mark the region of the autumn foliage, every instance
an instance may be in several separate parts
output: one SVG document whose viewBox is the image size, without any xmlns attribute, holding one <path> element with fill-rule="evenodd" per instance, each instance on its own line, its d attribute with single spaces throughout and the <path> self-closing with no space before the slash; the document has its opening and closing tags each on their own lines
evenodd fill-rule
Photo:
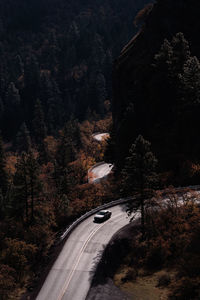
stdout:
<svg viewBox="0 0 200 300">
<path fill-rule="evenodd" d="M 103 160 L 107 140 L 98 143 L 92 136 L 93 132 L 108 132 L 112 117 L 108 114 L 105 120 L 97 120 L 85 121 L 81 124 L 76 120 L 72 120 L 67 123 L 57 136 L 46 136 L 38 148 L 36 143 L 26 152 L 6 152 L 2 142 L 0 146 L 0 173 L 3 179 L 0 186 L 0 264 L 0 300 L 16 298 L 28 286 L 33 277 L 37 277 L 48 260 L 49 252 L 57 239 L 60 231 L 65 229 L 71 222 L 89 210 L 107 201 L 113 200 L 115 190 L 112 177 L 107 181 L 93 185 L 88 183 L 88 169 L 97 162 Z"/>
<path fill-rule="evenodd" d="M 200 243 L 199 239 L 200 229 L 200 209 L 197 202 L 198 194 L 193 192 L 185 192 L 185 194 L 178 194 L 172 188 L 164 194 L 159 194 L 153 199 L 151 205 L 146 211 L 146 236 L 144 241 L 140 242 L 140 232 L 137 238 L 134 237 L 127 261 L 132 270 L 135 270 L 136 274 L 142 269 L 150 274 L 159 270 L 168 270 L 168 278 L 163 278 L 170 291 L 169 295 L 169 299 L 183 300 L 184 299 L 198 299 L 200 280 Z M 175 274 L 173 278 L 170 277 L 172 272 Z"/>
</svg>

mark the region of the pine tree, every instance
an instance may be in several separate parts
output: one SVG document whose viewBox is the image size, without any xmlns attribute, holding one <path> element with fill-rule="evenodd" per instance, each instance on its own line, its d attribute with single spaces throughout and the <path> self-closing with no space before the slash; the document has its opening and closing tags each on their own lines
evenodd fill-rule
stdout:
<svg viewBox="0 0 200 300">
<path fill-rule="evenodd" d="M 14 187 L 13 188 L 13 194 L 12 213 L 16 218 L 20 218 L 23 223 L 29 224 L 34 221 L 35 200 L 39 197 L 41 190 L 41 186 L 39 178 L 39 168 L 37 160 L 34 156 L 33 152 L 29 152 L 29 154 L 23 152 L 21 156 L 18 160 L 16 166 L 16 172 L 14 176 L 13 183 Z"/>
<path fill-rule="evenodd" d="M 97 76 L 96 81 L 96 97 L 95 99 L 97 103 L 96 105 L 97 111 L 98 114 L 99 112 L 102 116 L 104 112 L 104 103 L 106 99 L 107 94 L 106 89 L 106 85 L 105 78 L 103 74 L 99 73 Z"/>
<path fill-rule="evenodd" d="M 30 134 L 25 123 L 23 123 L 20 128 L 17 134 L 15 143 L 16 145 L 17 150 L 21 153 L 23 151 L 27 152 L 28 153 L 31 149 L 31 141 Z"/>
<path fill-rule="evenodd" d="M 127 195 L 134 195 L 136 192 L 138 201 L 131 203 L 129 207 L 129 213 L 132 213 L 134 209 L 138 207 L 138 204 L 141 208 L 141 222 L 142 236 L 144 239 L 145 227 L 145 198 L 152 196 L 152 191 L 155 185 L 157 180 L 157 176 L 155 171 L 157 163 L 157 161 L 150 148 L 150 143 L 144 139 L 140 134 L 132 145 L 129 152 L 130 156 L 126 158 L 125 168 L 122 170 L 123 184 L 123 192 Z"/>
<path fill-rule="evenodd" d="M 5 216 L 6 212 L 5 214 L 6 210 L 6 207 L 5 198 L 3 194 L 2 195 L 2 190 L 0 190 L 0 220 L 2 220 Z"/>
<path fill-rule="evenodd" d="M 181 83 L 180 95 L 179 100 L 177 107 L 177 120 L 178 126 L 176 136 L 177 143 L 179 148 L 177 150 L 178 153 L 190 153 L 194 157 L 198 157 L 200 146 L 199 141 L 195 138 L 198 136 L 200 123 L 199 124 L 200 101 L 200 65 L 199 60 L 195 57 L 190 57 L 185 64 L 183 68 L 183 72 L 180 77 Z"/>
<path fill-rule="evenodd" d="M 100 70 L 102 66 L 105 56 L 105 52 L 104 50 L 102 38 L 99 34 L 95 34 L 94 39 L 92 44 L 92 48 L 91 63 L 93 66 L 93 68 Z"/>
<path fill-rule="evenodd" d="M 55 133 L 56 129 L 58 129 L 61 124 L 64 113 L 61 96 L 61 94 L 57 84 L 54 79 L 50 78 L 49 74 L 47 73 L 43 73 L 40 80 L 40 98 L 41 102 L 45 108 L 45 113 L 46 119 L 48 126 L 48 132 L 51 134 Z"/>
<path fill-rule="evenodd" d="M 57 162 L 61 169 L 65 170 L 70 162 L 72 162 L 75 158 L 76 152 L 80 142 L 79 129 L 78 124 L 76 120 L 69 120 L 65 125 L 61 133 L 60 140 L 57 152 Z"/>
<path fill-rule="evenodd" d="M 14 119 L 14 120 L 17 119 L 19 112 L 21 100 L 20 96 L 19 91 L 15 86 L 16 85 L 12 82 L 11 82 L 8 87 L 5 98 L 5 110 L 6 116 L 10 121 Z"/>
<path fill-rule="evenodd" d="M 153 85 L 149 94 L 151 95 L 152 99 L 155 103 L 156 115 L 162 118 L 159 122 L 161 124 L 166 122 L 177 123 L 177 115 L 179 112 L 182 95 L 182 91 L 183 87 L 181 79 L 182 75 L 184 71 L 184 67 L 186 63 L 190 57 L 190 52 L 189 45 L 182 33 L 177 33 L 173 38 L 171 42 L 165 39 L 158 54 L 155 55 L 155 65 L 154 63 L 155 72 L 153 78 Z M 162 112 L 166 112 L 163 114 Z"/>
<path fill-rule="evenodd" d="M 184 65 L 191 55 L 189 44 L 187 40 L 185 38 L 183 34 L 184 33 L 178 32 L 173 38 L 171 44 L 173 49 L 172 62 L 172 73 L 177 74 L 178 74 L 182 73 Z"/>
<path fill-rule="evenodd" d="M 183 73 L 181 77 L 183 88 L 183 93 L 182 104 L 185 108 L 185 106 L 190 106 L 200 104 L 200 63 L 197 57 L 190 57 L 186 62 L 184 65 L 183 69 Z"/>
<path fill-rule="evenodd" d="M 39 64 L 37 59 L 36 56 L 31 54 L 26 60 L 25 62 L 24 71 L 24 84 L 23 95 L 23 99 L 25 99 L 24 103 L 24 111 L 26 115 L 26 123 L 29 124 L 28 121 L 33 119 L 33 116 L 34 108 L 36 100 L 39 96 L 39 91 L 40 73 Z"/>
<path fill-rule="evenodd" d="M 172 85 L 173 80 L 171 75 L 172 63 L 173 49 L 171 44 L 166 38 L 161 47 L 159 52 L 155 56 L 153 67 L 152 83 L 149 95 L 151 97 L 155 107 L 157 119 L 160 117 L 168 119 L 171 113 L 171 102 L 173 102 L 172 91 L 173 90 Z M 160 114 L 164 110 L 165 112 L 164 116 Z"/>
<path fill-rule="evenodd" d="M 42 144 L 46 136 L 46 127 L 44 119 L 44 116 L 41 104 L 42 103 L 38 100 L 37 99 L 35 106 L 34 116 L 33 123 L 33 132 L 35 141 L 37 145 L 38 145 Z"/>
<path fill-rule="evenodd" d="M 155 60 L 156 64 L 154 66 L 160 70 L 161 71 L 163 71 L 163 73 L 167 71 L 171 68 L 173 52 L 173 49 L 170 42 L 169 42 L 166 38 L 161 46 L 160 51 L 155 56 Z"/>
<path fill-rule="evenodd" d="M 4 104 L 0 96 L 0 121 L 2 119 L 4 112 Z"/>
<path fill-rule="evenodd" d="M 112 53 L 109 49 L 106 53 L 106 55 L 104 61 L 103 67 L 106 84 L 106 88 L 108 95 L 108 99 L 111 99 L 112 95 L 112 72 L 113 60 Z"/>
<path fill-rule="evenodd" d="M 0 137 L 0 189 L 2 192 L 3 196 L 5 196 L 8 188 L 8 175 L 6 171 L 6 165 L 5 154 L 3 146 L 3 142 L 1 136 Z"/>
<path fill-rule="evenodd" d="M 28 183 L 27 162 L 27 154 L 23 153 L 22 154 L 20 158 L 19 157 L 16 166 L 16 172 L 14 176 L 13 182 L 14 186 L 14 193 L 13 200 L 14 198 L 13 208 L 13 212 L 15 216 L 15 217 L 19 217 L 22 221 L 22 222 L 26 221 L 27 225 L 29 221 L 29 215 L 28 200 L 29 196 Z M 24 217 L 25 214 L 25 219 Z"/>
<path fill-rule="evenodd" d="M 4 110 L 4 104 L 0 96 L 0 128 L 3 128 L 3 124 L 4 124 L 3 120 L 5 108 Z"/>
<path fill-rule="evenodd" d="M 34 156 L 33 152 L 30 152 L 27 157 L 27 170 L 28 182 L 28 186 L 30 198 L 30 202 L 31 202 L 30 206 L 31 210 L 30 215 L 30 221 L 33 222 L 34 220 L 34 213 L 35 201 L 38 197 L 41 191 L 41 184 L 39 178 L 39 166 L 35 157 Z"/>
<path fill-rule="evenodd" d="M 4 123 L 5 121 L 4 127 L 4 131 L 8 136 L 12 135 L 13 131 L 13 127 L 16 128 L 19 126 L 20 118 L 21 107 L 20 109 L 21 102 L 21 98 L 18 90 L 13 82 L 11 82 L 8 87 L 5 97 L 5 114 Z"/>
<path fill-rule="evenodd" d="M 15 108 L 19 106 L 20 104 L 20 97 L 18 89 L 16 88 L 14 83 L 12 82 L 11 82 L 8 87 L 7 93 L 6 96 L 6 106 L 11 106 Z"/>
<path fill-rule="evenodd" d="M 17 78 L 22 75 L 24 74 L 24 64 L 20 55 L 17 55 L 15 58 L 14 64 L 15 68 L 15 73 L 17 77 Z"/>
<path fill-rule="evenodd" d="M 6 165 L 5 154 L 3 146 L 3 144 L 1 136 L 0 137 L 0 218 L 4 218 L 6 216 L 8 207 L 9 205 L 9 199 L 8 195 L 9 185 L 8 175 L 6 171 Z"/>
<path fill-rule="evenodd" d="M 39 86 L 40 73 L 38 61 L 36 57 L 37 56 L 31 55 L 26 60 L 24 70 L 25 87 L 26 91 L 33 97 L 34 100 L 37 96 L 37 94 Z M 34 94 L 31 94 L 32 93 Z"/>
<path fill-rule="evenodd" d="M 41 104 L 42 103 L 38 100 L 37 100 L 35 105 L 34 118 L 32 124 L 33 122 L 33 134 L 35 143 L 39 152 L 40 163 L 42 163 L 46 161 L 47 159 L 47 151 L 46 151 L 44 139 L 45 139 L 47 133 L 46 124 L 45 126 L 44 116 Z"/>
</svg>

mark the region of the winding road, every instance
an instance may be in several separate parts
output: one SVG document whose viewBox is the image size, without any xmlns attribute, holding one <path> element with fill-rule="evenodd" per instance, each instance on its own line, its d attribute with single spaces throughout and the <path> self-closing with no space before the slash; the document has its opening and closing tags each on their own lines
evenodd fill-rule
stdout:
<svg viewBox="0 0 200 300">
<path fill-rule="evenodd" d="M 79 225 L 68 238 L 60 254 L 49 273 L 44 284 L 41 289 L 36 299 L 39 300 L 83 300 L 86 298 L 91 282 L 92 278 L 105 246 L 106 246 L 116 231 L 129 223 L 126 212 L 126 205 L 119 205 L 109 208 L 112 213 L 112 217 L 104 223 L 98 224 L 93 222 L 93 216 L 90 216 Z"/>
<path fill-rule="evenodd" d="M 88 179 L 89 183 L 97 183 L 100 179 L 104 178 L 109 174 L 111 173 L 113 166 L 112 164 L 106 163 L 101 163 L 92 167 L 88 172 Z"/>
<path fill-rule="evenodd" d="M 94 139 L 100 142 L 104 140 L 105 139 L 109 138 L 110 136 L 110 134 L 108 133 L 94 133 L 93 136 Z"/>
<path fill-rule="evenodd" d="M 98 163 L 88 170 L 88 182 L 91 183 L 96 183 L 107 176 L 107 175 L 111 173 L 113 166 L 113 164 L 101 162 L 103 163 Z M 108 133 L 94 133 L 92 136 L 96 141 L 101 142 L 106 139 L 110 137 L 110 134 Z"/>
</svg>

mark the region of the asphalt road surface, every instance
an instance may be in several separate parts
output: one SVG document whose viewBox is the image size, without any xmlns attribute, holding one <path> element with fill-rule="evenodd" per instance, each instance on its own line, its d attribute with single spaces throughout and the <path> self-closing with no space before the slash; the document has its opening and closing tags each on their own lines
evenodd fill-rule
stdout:
<svg viewBox="0 0 200 300">
<path fill-rule="evenodd" d="M 99 224 L 93 222 L 93 216 L 89 217 L 79 225 L 71 234 L 67 240 L 60 254 L 49 273 L 44 284 L 41 289 L 36 299 L 39 300 L 82 300 L 86 298 L 91 282 L 94 273 L 97 265 L 101 257 L 104 248 L 114 234 L 116 232 L 121 228 L 129 223 L 125 209 L 125 205 L 119 205 L 109 209 L 112 213 L 111 218 L 103 223 Z"/>
<path fill-rule="evenodd" d="M 109 133 L 102 133 L 100 134 L 93 134 L 93 138 L 98 141 L 100 142 L 101 141 L 111 136 L 110 135 Z"/>
<path fill-rule="evenodd" d="M 89 182 L 92 183 L 98 182 L 98 180 L 102 179 L 102 178 L 107 176 L 112 170 L 113 166 L 112 164 L 104 163 L 100 165 L 98 165 L 90 170 L 89 178 Z"/>
</svg>

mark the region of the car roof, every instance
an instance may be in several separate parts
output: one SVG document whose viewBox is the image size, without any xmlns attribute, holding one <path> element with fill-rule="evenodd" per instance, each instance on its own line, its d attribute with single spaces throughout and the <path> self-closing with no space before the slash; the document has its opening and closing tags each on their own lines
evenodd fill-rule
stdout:
<svg viewBox="0 0 200 300">
<path fill-rule="evenodd" d="M 107 210 L 102 210 L 97 213 L 101 212 L 105 213 L 109 211 Z"/>
</svg>

